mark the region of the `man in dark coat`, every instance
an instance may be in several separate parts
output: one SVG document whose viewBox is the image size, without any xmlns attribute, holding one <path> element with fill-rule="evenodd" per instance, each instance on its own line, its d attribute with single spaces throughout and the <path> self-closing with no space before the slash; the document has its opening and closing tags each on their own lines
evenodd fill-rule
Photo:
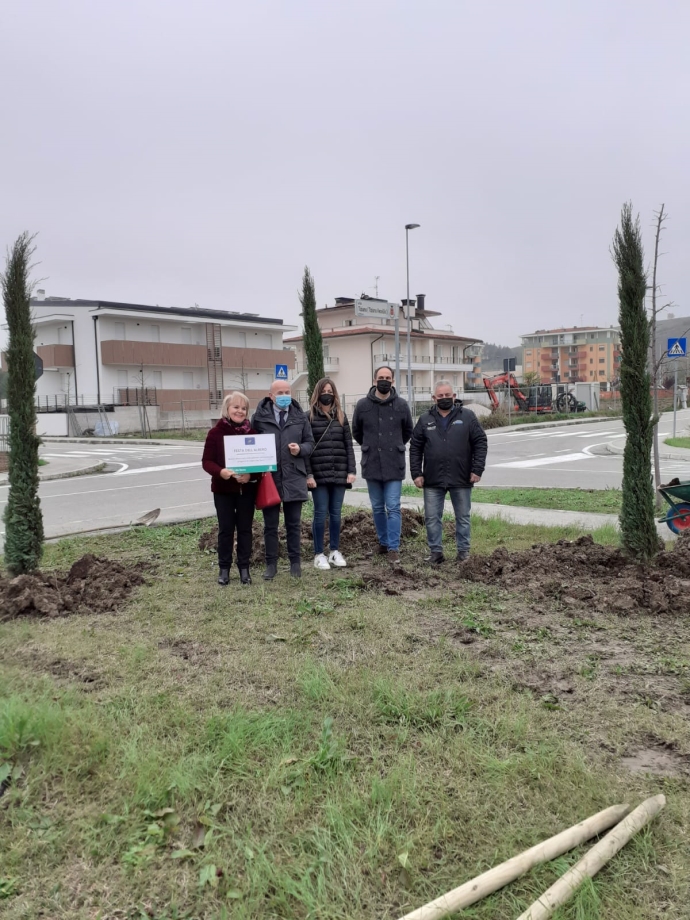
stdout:
<svg viewBox="0 0 690 920">
<path fill-rule="evenodd" d="M 449 493 L 456 519 L 457 561 L 462 562 L 468 558 L 470 547 L 470 525 L 471 491 L 474 484 L 479 482 L 485 467 L 487 451 L 487 438 L 473 411 L 463 407 L 461 400 L 456 400 L 450 382 L 439 380 L 435 385 L 433 397 L 435 405 L 420 417 L 414 430 L 410 450 L 411 473 L 416 487 L 423 488 L 427 538 L 431 554 L 428 561 L 437 565 L 444 561 L 442 545 L 442 519 L 446 493 Z"/>
<path fill-rule="evenodd" d="M 309 420 L 297 402 L 291 398 L 290 384 L 276 379 L 271 386 L 268 396 L 261 401 L 253 416 L 251 425 L 259 433 L 276 435 L 277 472 L 273 473 L 276 486 L 281 497 L 287 536 L 287 546 L 290 565 L 290 575 L 301 578 L 301 518 L 302 504 L 308 499 L 306 458 L 310 455 L 314 445 L 314 441 Z M 280 504 L 263 509 L 266 568 L 263 577 L 271 581 L 277 574 L 278 546 L 278 531 Z"/>
<path fill-rule="evenodd" d="M 398 395 L 393 385 L 394 377 L 392 369 L 386 365 L 376 369 L 373 386 L 366 397 L 358 401 L 353 417 L 352 435 L 362 448 L 362 476 L 366 480 L 379 544 L 378 553 L 387 555 L 392 562 L 399 562 L 401 523 L 400 501 L 403 481 L 406 471 L 406 446 L 414 430 L 408 403 Z"/>
</svg>

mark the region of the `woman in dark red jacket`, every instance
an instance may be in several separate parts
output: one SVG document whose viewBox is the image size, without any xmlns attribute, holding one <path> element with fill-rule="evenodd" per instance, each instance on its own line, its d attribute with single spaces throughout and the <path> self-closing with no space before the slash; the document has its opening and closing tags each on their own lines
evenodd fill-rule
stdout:
<svg viewBox="0 0 690 920">
<path fill-rule="evenodd" d="M 212 476 L 211 484 L 218 520 L 218 559 L 219 567 L 218 584 L 228 586 L 233 550 L 234 534 L 237 530 L 237 562 L 241 584 L 252 584 L 249 570 L 252 548 L 252 527 L 258 478 L 257 474 L 235 474 L 225 466 L 224 436 L 255 434 L 249 422 L 249 401 L 243 393 L 234 392 L 225 397 L 222 405 L 220 421 L 207 434 L 202 460 L 202 468 Z"/>
</svg>

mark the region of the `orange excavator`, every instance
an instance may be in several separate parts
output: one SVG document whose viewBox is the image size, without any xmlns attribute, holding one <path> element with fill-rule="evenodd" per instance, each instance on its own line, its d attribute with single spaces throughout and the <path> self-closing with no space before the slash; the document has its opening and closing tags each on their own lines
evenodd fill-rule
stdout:
<svg viewBox="0 0 690 920">
<path fill-rule="evenodd" d="M 503 373 L 492 377 L 483 377 L 483 383 L 489 396 L 494 411 L 499 410 L 500 402 L 494 387 L 510 388 L 510 393 L 515 400 L 519 410 L 526 412 L 534 412 L 539 413 L 552 412 L 551 386 L 541 386 L 534 389 L 536 396 L 527 397 L 521 390 L 516 377 L 513 373 Z"/>
</svg>

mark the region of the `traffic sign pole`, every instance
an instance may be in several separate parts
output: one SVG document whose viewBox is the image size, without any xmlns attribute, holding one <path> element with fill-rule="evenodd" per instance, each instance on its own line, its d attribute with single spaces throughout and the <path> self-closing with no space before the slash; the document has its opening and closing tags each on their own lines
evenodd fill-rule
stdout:
<svg viewBox="0 0 690 920">
<path fill-rule="evenodd" d="M 667 342 L 667 357 L 672 359 L 683 358 L 687 356 L 687 337 L 679 337 L 677 338 L 669 338 Z M 678 375 L 677 362 L 675 365 L 673 397 L 673 437 L 676 438 L 676 430 Z"/>
</svg>

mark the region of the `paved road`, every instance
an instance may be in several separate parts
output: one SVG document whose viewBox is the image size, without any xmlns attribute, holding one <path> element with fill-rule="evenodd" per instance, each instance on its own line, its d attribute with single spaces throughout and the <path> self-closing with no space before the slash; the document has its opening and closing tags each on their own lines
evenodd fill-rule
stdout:
<svg viewBox="0 0 690 920">
<path fill-rule="evenodd" d="M 46 459 L 71 456 L 106 461 L 110 472 L 41 483 L 40 492 L 47 537 L 53 537 L 88 531 L 126 526 L 148 511 L 161 508 L 160 522 L 211 516 L 214 512 L 208 476 L 200 468 L 201 443 L 149 444 L 60 443 L 50 442 L 40 451 Z M 483 486 L 523 486 L 603 488 L 620 486 L 622 475 L 622 457 L 610 454 L 606 445 L 624 446 L 622 421 L 525 431 L 519 427 L 490 431 L 488 465 L 482 481 Z M 690 478 L 690 464 L 677 460 L 667 460 L 662 463 L 662 478 Z M 690 423 L 689 409 L 678 421 L 678 433 L 682 434 Z M 661 424 L 662 438 L 670 434 L 671 417 L 666 415 Z M 4 509 L 8 486 L 0 484 L 0 512 Z"/>
</svg>

